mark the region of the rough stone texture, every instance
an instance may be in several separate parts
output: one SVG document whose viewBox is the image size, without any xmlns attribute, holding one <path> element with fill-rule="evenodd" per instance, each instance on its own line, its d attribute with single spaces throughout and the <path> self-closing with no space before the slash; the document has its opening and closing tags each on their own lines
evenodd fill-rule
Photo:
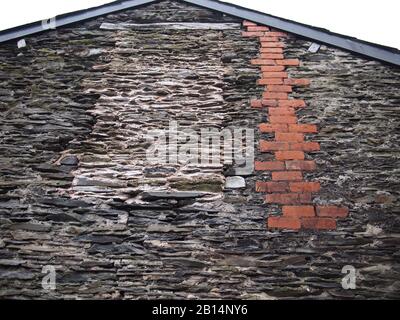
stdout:
<svg viewBox="0 0 400 320">
<path fill-rule="evenodd" d="M 319 204 L 329 203 L 333 194 L 351 209 L 350 216 L 333 232 L 268 232 L 265 226 L 266 214 L 275 208 L 264 203 L 262 195 L 255 192 L 255 183 L 263 173 L 246 176 L 246 189 L 223 190 L 226 176 L 238 176 L 232 167 L 149 166 L 145 160 L 146 134 L 150 128 L 163 128 L 172 119 L 196 129 L 206 125 L 224 128 L 229 126 L 256 128 L 267 116 L 250 107 L 250 99 L 261 95 L 256 83 L 259 70 L 249 63 L 259 52 L 257 39 L 242 38 L 240 30 L 100 30 L 101 23 L 195 22 L 241 22 L 234 18 L 177 3 L 163 2 L 135 11 L 131 10 L 27 38 L 27 48 L 18 50 L 15 43 L 1 44 L 0 49 L 0 150 L 0 298 L 127 299 L 150 298 L 240 298 L 248 299 L 307 298 L 399 298 L 399 174 L 398 143 L 399 69 L 363 59 L 326 46 L 317 54 L 307 53 L 309 42 L 291 37 L 287 41 L 286 57 L 300 58 L 304 65 L 291 71 L 293 77 L 313 79 L 310 89 L 297 89 L 293 96 L 305 99 L 311 107 L 300 112 L 304 123 L 319 123 L 319 134 L 312 139 L 321 143 L 321 152 L 312 155 L 319 165 L 309 178 L 322 182 Z M 341 288 L 342 268 L 353 264 L 359 271 L 357 290 L 346 291 Z M 57 272 L 57 290 L 48 293 L 41 288 L 43 265 L 55 265 Z M 257 154 L 257 160 L 266 161 L 265 154 Z"/>
</svg>

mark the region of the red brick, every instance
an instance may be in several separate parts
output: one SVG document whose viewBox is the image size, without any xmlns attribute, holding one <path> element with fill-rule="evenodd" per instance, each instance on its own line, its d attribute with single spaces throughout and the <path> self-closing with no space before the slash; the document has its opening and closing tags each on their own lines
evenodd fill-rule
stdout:
<svg viewBox="0 0 400 320">
<path fill-rule="evenodd" d="M 282 150 L 286 150 L 289 148 L 289 144 L 284 142 L 274 142 L 262 140 L 260 142 L 260 151 L 262 152 L 266 152 Z"/>
<path fill-rule="evenodd" d="M 292 124 L 294 125 L 289 125 L 289 131 L 293 132 L 306 133 L 317 133 L 318 131 L 317 127 L 316 125 L 308 124 Z"/>
<path fill-rule="evenodd" d="M 283 54 L 269 53 L 262 53 L 261 56 L 262 59 L 282 59 L 284 58 Z"/>
<path fill-rule="evenodd" d="M 283 43 L 279 42 L 261 42 L 261 46 L 265 48 L 265 47 L 270 48 L 283 48 L 286 46 Z"/>
<path fill-rule="evenodd" d="M 270 116 L 269 118 L 269 122 L 272 124 L 293 124 L 297 122 L 297 117 L 295 116 Z"/>
<path fill-rule="evenodd" d="M 281 48 L 261 48 L 260 51 L 262 53 L 276 53 L 281 54 L 283 53 L 283 49 Z M 278 67 L 283 67 L 284 70 L 284 66 L 280 66 Z"/>
<path fill-rule="evenodd" d="M 306 229 L 317 230 L 335 230 L 336 228 L 336 222 L 334 219 L 324 218 L 303 218 L 302 221 L 302 227 Z"/>
<path fill-rule="evenodd" d="M 301 193 L 297 194 L 299 195 L 299 203 L 302 204 L 308 204 L 312 203 L 312 194 L 310 193 Z"/>
<path fill-rule="evenodd" d="M 263 78 L 286 78 L 288 77 L 288 73 L 286 72 L 263 72 Z"/>
<path fill-rule="evenodd" d="M 273 229 L 281 229 L 294 230 L 298 230 L 301 228 L 301 224 L 300 219 L 293 218 L 279 217 L 269 217 L 267 223 L 268 228 Z"/>
<path fill-rule="evenodd" d="M 257 26 L 257 24 L 253 22 L 246 20 L 243 21 L 243 26 L 247 27 L 252 26 Z"/>
<path fill-rule="evenodd" d="M 247 30 L 251 32 L 262 32 L 269 31 L 269 28 L 265 26 L 248 26 Z"/>
<path fill-rule="evenodd" d="M 290 150 L 295 150 L 309 152 L 315 151 L 319 151 L 320 150 L 320 146 L 319 143 L 315 142 L 305 142 L 301 143 L 294 143 L 290 145 Z"/>
<path fill-rule="evenodd" d="M 292 108 L 277 108 L 271 107 L 267 109 L 269 110 L 268 111 L 269 115 L 276 116 L 295 116 L 295 110 Z M 288 131 L 288 128 L 286 128 L 285 132 Z"/>
<path fill-rule="evenodd" d="M 251 107 L 254 108 L 262 108 L 263 104 L 262 106 L 262 100 L 251 100 Z"/>
<path fill-rule="evenodd" d="M 323 217 L 339 218 L 343 218 L 347 217 L 349 213 L 349 209 L 345 207 L 329 206 L 320 206 L 318 207 L 317 208 L 317 215 Z"/>
<path fill-rule="evenodd" d="M 284 161 L 285 160 L 303 160 L 305 159 L 305 155 L 304 152 L 300 151 L 276 151 L 275 154 L 276 160 Z M 279 149 L 282 150 L 284 149 Z"/>
<path fill-rule="evenodd" d="M 263 78 L 257 81 L 258 86 L 259 85 L 278 85 L 283 84 L 283 79 L 279 78 Z"/>
<path fill-rule="evenodd" d="M 267 192 L 273 193 L 288 192 L 289 190 L 289 186 L 287 182 L 267 182 Z"/>
<path fill-rule="evenodd" d="M 266 43 L 271 42 L 277 43 L 279 42 L 279 38 L 277 37 L 264 36 L 266 35 L 264 33 L 260 38 L 260 42 L 263 43 L 268 42 Z"/>
<path fill-rule="evenodd" d="M 289 205 L 304 204 L 308 204 L 312 203 L 312 198 L 311 194 L 307 193 L 308 194 L 290 193 L 273 193 L 271 194 L 267 194 L 266 197 L 266 202 L 269 203 L 276 204 Z"/>
<path fill-rule="evenodd" d="M 277 37 L 286 37 L 288 36 L 287 33 L 281 32 L 272 32 L 274 31 L 266 33 L 266 36 Z"/>
<path fill-rule="evenodd" d="M 285 100 L 279 101 L 279 106 L 285 107 L 289 107 L 300 108 L 307 106 L 306 105 L 304 100 L 298 100 L 294 99 L 292 100 Z"/>
<path fill-rule="evenodd" d="M 293 192 L 304 192 L 315 193 L 320 191 L 321 187 L 319 182 L 293 182 L 295 183 L 290 183 L 290 191 Z"/>
<path fill-rule="evenodd" d="M 277 132 L 275 135 L 275 137 L 276 141 L 289 142 L 299 142 L 304 141 L 304 135 L 300 133 L 281 133 Z"/>
<path fill-rule="evenodd" d="M 302 173 L 299 171 L 282 171 L 280 172 L 272 172 L 272 180 L 275 181 L 295 181 L 302 180 L 303 178 Z"/>
<path fill-rule="evenodd" d="M 283 214 L 283 216 L 296 218 L 307 217 L 315 217 L 315 211 L 314 206 L 283 206 L 282 210 Z"/>
<path fill-rule="evenodd" d="M 286 124 L 272 124 L 264 123 L 259 125 L 259 128 L 262 133 L 270 133 L 278 131 L 279 132 L 286 132 L 288 131 L 287 126 Z"/>
<path fill-rule="evenodd" d="M 292 92 L 292 88 L 291 86 L 277 85 L 272 85 L 268 86 L 268 91 L 271 92 Z"/>
<path fill-rule="evenodd" d="M 315 161 L 304 161 L 298 160 L 296 161 L 287 161 L 285 162 L 287 171 L 288 170 L 293 170 L 308 171 L 312 171 L 316 170 L 316 165 Z"/>
<path fill-rule="evenodd" d="M 263 98 L 266 99 L 288 99 L 288 95 L 287 93 L 275 92 L 268 92 L 268 91 L 263 93 Z"/>
<path fill-rule="evenodd" d="M 263 182 L 260 181 L 256 182 L 256 192 L 266 192 L 273 193 L 288 192 L 289 187 L 288 183 L 284 182 Z"/>
<path fill-rule="evenodd" d="M 255 164 L 255 170 L 258 171 L 280 171 L 285 170 L 285 164 L 284 162 L 276 161 L 270 161 L 264 162 L 256 161 Z"/>
<path fill-rule="evenodd" d="M 298 66 L 300 65 L 300 61 L 297 59 L 286 59 L 284 60 L 276 60 L 276 64 L 278 65 L 291 66 Z"/>
<path fill-rule="evenodd" d="M 261 66 L 261 71 L 264 72 L 280 72 L 285 70 L 285 67 L 283 66 Z"/>
<path fill-rule="evenodd" d="M 263 99 L 262 102 L 263 106 L 273 107 L 277 107 L 278 105 L 278 100 L 272 99 L 273 100 L 269 100 Z"/>
<path fill-rule="evenodd" d="M 251 32 L 243 31 L 242 34 L 243 37 L 263 37 L 265 33 L 263 32 Z"/>
<path fill-rule="evenodd" d="M 263 192 L 268 192 L 267 182 L 266 184 L 266 182 L 258 181 L 257 181 L 255 186 L 256 190 L 256 192 L 260 193 Z"/>
<path fill-rule="evenodd" d="M 274 60 L 266 59 L 252 59 L 251 62 L 251 64 L 256 65 L 275 65 L 275 64 Z"/>
<path fill-rule="evenodd" d="M 311 82 L 309 79 L 297 79 L 287 78 L 289 79 L 285 79 L 285 84 L 289 85 L 300 86 L 309 86 Z"/>
</svg>

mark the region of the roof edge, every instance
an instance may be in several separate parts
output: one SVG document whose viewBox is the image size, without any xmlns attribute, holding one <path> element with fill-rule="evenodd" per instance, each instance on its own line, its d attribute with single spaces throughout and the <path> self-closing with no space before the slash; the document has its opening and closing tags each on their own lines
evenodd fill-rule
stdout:
<svg viewBox="0 0 400 320">
<path fill-rule="evenodd" d="M 195 5 L 218 11 L 260 24 L 265 25 L 325 44 L 331 45 L 343 49 L 395 65 L 400 66 L 400 50 L 371 43 L 347 36 L 330 32 L 330 31 L 274 16 L 251 9 L 246 8 L 230 3 L 224 2 L 217 0 L 181 0 Z"/>
<path fill-rule="evenodd" d="M 231 15 L 263 25 L 267 25 L 320 43 L 329 45 L 395 65 L 400 66 L 400 51 L 395 48 L 386 47 L 347 36 L 330 32 L 330 31 L 274 16 L 261 12 L 218 0 L 179 0 L 187 3 Z M 60 15 L 56 17 L 56 27 L 60 27 L 100 16 L 157 2 L 161 0 L 128 0 L 124 1 L 116 1 L 96 7 Z M 0 32 L 0 43 L 20 38 L 49 30 L 43 26 L 42 21 L 36 22 L 8 29 Z"/>
<path fill-rule="evenodd" d="M 55 27 L 60 27 L 97 17 L 116 12 L 137 7 L 159 1 L 161 0 L 129 0 L 125 1 L 115 1 L 99 6 L 64 14 L 56 16 Z M 50 30 L 50 28 L 43 27 L 42 21 L 39 21 L 1 31 L 0 32 L 0 43 L 16 39 Z"/>
</svg>

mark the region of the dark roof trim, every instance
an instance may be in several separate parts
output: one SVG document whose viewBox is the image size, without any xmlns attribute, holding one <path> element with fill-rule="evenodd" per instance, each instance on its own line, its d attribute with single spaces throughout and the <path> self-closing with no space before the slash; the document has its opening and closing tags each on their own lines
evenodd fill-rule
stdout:
<svg viewBox="0 0 400 320">
<path fill-rule="evenodd" d="M 330 31 L 321 29 L 284 19 L 228 3 L 214 0 L 183 0 L 187 2 L 235 16 L 264 25 L 266 25 L 310 39 L 354 52 L 393 64 L 400 65 L 400 51 L 396 49 L 373 44 L 359 40 L 355 38 L 350 38 L 346 36 L 332 33 Z"/>
<path fill-rule="evenodd" d="M 77 22 L 82 21 L 115 12 L 136 7 L 154 2 L 156 0 L 129 0 L 127 1 L 116 1 L 97 7 L 91 8 L 62 15 L 56 17 L 56 27 L 59 27 L 71 24 Z M 0 43 L 6 41 L 23 37 L 29 35 L 46 31 L 42 25 L 42 21 L 6 30 L 0 32 Z"/>
<path fill-rule="evenodd" d="M 310 39 L 322 43 L 330 45 L 393 64 L 400 65 L 400 51 L 394 48 L 382 46 L 346 36 L 333 33 L 329 31 L 273 16 L 229 3 L 215 0 L 181 0 L 197 6 L 203 7 L 217 11 L 261 24 L 266 25 Z M 129 0 L 125 1 L 116 1 L 102 6 L 58 16 L 56 20 L 56 26 L 59 27 L 81 21 L 107 14 L 148 4 L 160 1 L 158 0 Z M 0 32 L 0 42 L 4 42 L 10 40 L 45 31 L 42 26 L 42 22 L 38 22 L 19 27 L 10 29 Z"/>
</svg>

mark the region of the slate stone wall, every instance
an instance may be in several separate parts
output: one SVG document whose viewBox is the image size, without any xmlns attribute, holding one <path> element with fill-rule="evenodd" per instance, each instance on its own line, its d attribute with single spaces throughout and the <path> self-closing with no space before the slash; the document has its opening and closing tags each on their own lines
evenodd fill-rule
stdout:
<svg viewBox="0 0 400 320">
<path fill-rule="evenodd" d="M 258 123 L 265 122 L 266 114 L 250 107 L 250 100 L 262 94 L 256 84 L 260 71 L 249 63 L 259 53 L 258 40 L 241 37 L 240 25 L 221 30 L 188 30 L 117 28 L 113 30 L 99 28 L 103 24 L 171 22 L 242 23 L 238 19 L 174 2 L 167 1 L 136 10 L 131 10 L 27 38 L 28 47 L 19 51 L 13 42 L 0 45 L 0 175 L 0 298 L 84 298 L 119 299 L 157 298 L 252 298 L 267 299 L 290 298 L 399 298 L 398 203 L 398 105 L 399 69 L 326 47 L 317 54 L 307 53 L 308 42 L 294 37 L 287 39 L 286 57 L 300 58 L 303 66 L 290 71 L 293 77 L 312 79 L 311 88 L 297 89 L 294 96 L 306 100 L 310 107 L 300 112 L 305 123 L 318 123 L 319 133 L 312 138 L 321 143 L 321 151 L 313 156 L 320 168 L 310 176 L 323 184 L 319 202 L 342 199 L 351 210 L 350 216 L 333 232 L 271 232 L 266 229 L 265 222 L 271 208 L 255 190 L 255 182 L 261 178 L 259 172 L 245 177 L 246 187 L 242 189 L 224 189 L 225 177 L 235 175 L 234 167 L 226 166 L 209 167 L 173 165 L 149 165 L 144 156 L 147 145 L 145 136 L 152 129 L 165 127 L 171 119 L 197 130 L 204 126 L 257 128 Z M 352 264 L 359 272 L 356 291 L 344 291 L 341 286 L 341 268 Z M 44 291 L 41 286 L 43 265 L 54 265 L 57 272 L 56 291 Z M 264 155 L 257 153 L 256 158 L 263 161 Z M 256 131 L 255 143 L 262 137 Z"/>
</svg>

